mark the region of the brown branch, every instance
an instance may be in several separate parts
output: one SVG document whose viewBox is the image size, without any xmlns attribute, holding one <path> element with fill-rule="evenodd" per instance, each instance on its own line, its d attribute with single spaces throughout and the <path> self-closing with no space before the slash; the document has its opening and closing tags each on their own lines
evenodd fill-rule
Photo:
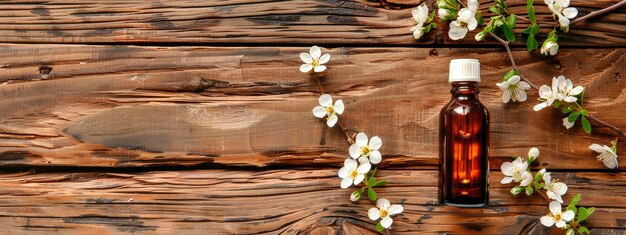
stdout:
<svg viewBox="0 0 626 235">
<path fill-rule="evenodd" d="M 346 137 L 347 142 L 351 145 L 352 144 L 354 143 L 353 137 L 348 133 L 349 129 L 345 128 L 343 124 L 338 120 L 336 124 L 336 125 L 343 133 Z M 311 77 L 315 80 L 317 84 L 321 94 L 323 94 L 325 93 L 322 85 L 319 78 L 324 75 L 320 74 L 311 74 Z"/>
<path fill-rule="evenodd" d="M 626 5 L 626 0 L 622 0 L 622 1 L 611 6 L 600 10 L 590 12 L 590 13 L 586 15 L 575 19 L 570 22 L 570 25 L 573 25 L 597 16 L 607 13 L 614 10 L 618 9 L 623 6 Z"/>
</svg>

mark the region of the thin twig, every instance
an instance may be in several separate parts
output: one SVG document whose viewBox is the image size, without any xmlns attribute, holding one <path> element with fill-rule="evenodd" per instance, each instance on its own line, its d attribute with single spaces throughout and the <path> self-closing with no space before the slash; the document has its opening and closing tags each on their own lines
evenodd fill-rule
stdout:
<svg viewBox="0 0 626 235">
<path fill-rule="evenodd" d="M 535 84 L 522 75 L 520 70 L 515 61 L 511 50 L 509 46 L 509 42 L 504 40 L 498 36 L 490 32 L 489 35 L 498 41 L 504 46 L 506 50 L 513 68 L 514 69 L 518 72 L 521 79 L 526 82 L 533 88 L 539 91 L 539 87 Z"/>
<path fill-rule="evenodd" d="M 573 20 L 570 23 L 570 25 L 573 25 L 594 17 L 607 13 L 614 10 L 618 9 L 623 6 L 626 5 L 626 0 L 622 0 L 622 1 L 611 6 L 600 10 L 594 11 L 586 15 Z"/>
<path fill-rule="evenodd" d="M 353 144 L 354 142 L 353 138 L 348 132 L 349 129 L 345 128 L 343 124 L 338 120 L 336 124 L 336 125 L 343 133 L 346 137 L 346 139 L 349 144 Z M 319 77 L 324 75 L 312 74 L 311 76 L 317 83 L 321 94 L 324 94 L 324 90 L 321 84 Z"/>
</svg>

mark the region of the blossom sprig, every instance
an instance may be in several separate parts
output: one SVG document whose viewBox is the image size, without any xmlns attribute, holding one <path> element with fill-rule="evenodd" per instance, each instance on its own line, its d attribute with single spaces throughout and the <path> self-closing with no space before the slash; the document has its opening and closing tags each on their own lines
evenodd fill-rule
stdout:
<svg viewBox="0 0 626 235">
<path fill-rule="evenodd" d="M 578 13 L 577 9 L 573 7 L 569 7 L 570 0 L 544 0 L 544 2 L 548 7 L 553 14 L 553 16 L 559 23 L 560 29 L 567 33 L 569 30 L 570 19 L 572 19 L 576 17 Z"/>
<path fill-rule="evenodd" d="M 391 216 L 401 213 L 403 209 L 401 205 L 391 205 L 387 199 L 378 199 L 378 196 L 374 188 L 384 186 L 389 182 L 386 180 L 380 180 L 375 177 L 377 170 L 375 166 L 372 170 L 372 165 L 382 162 L 382 155 L 380 151 L 382 146 L 382 139 L 377 136 L 372 137 L 369 142 L 366 134 L 361 132 L 354 136 L 349 135 L 346 129 L 339 122 L 338 116 L 342 114 L 345 110 L 345 104 L 339 99 L 334 102 L 330 94 L 325 94 L 322 86 L 320 82 L 320 77 L 324 76 L 327 69 L 326 64 L 331 59 L 329 54 L 322 55 L 321 48 L 314 46 L 310 48 L 309 53 L 300 53 L 300 59 L 305 63 L 300 66 L 300 72 L 309 74 L 318 84 L 321 94 L 319 98 L 319 106 L 313 107 L 312 112 L 315 117 L 325 119 L 327 126 L 332 127 L 339 126 L 339 129 L 346 135 L 348 143 L 351 144 L 348 150 L 350 157 L 344 160 L 343 167 L 339 169 L 337 174 L 341 179 L 339 184 L 341 188 L 346 189 L 354 185 L 360 188 L 350 194 L 350 201 L 358 201 L 364 193 L 367 193 L 367 198 L 373 202 L 377 202 L 377 209 L 373 208 L 368 211 L 368 217 L 374 220 L 382 219 L 376 225 L 377 230 L 380 231 L 390 227 L 393 222 Z M 434 11 L 427 18 L 423 23 L 432 21 Z M 425 27 L 436 27 L 436 23 L 432 23 Z M 378 213 L 374 216 L 373 209 Z"/>
<path fill-rule="evenodd" d="M 544 85 L 540 87 L 539 91 L 540 101 L 543 101 L 533 107 L 534 111 L 539 111 L 547 107 L 551 106 L 555 108 L 561 108 L 562 113 L 568 115 L 567 117 L 563 119 L 563 124 L 568 130 L 572 127 L 579 118 L 580 118 L 583 129 L 587 134 L 591 133 L 592 128 L 588 119 L 589 113 L 583 106 L 584 96 L 584 87 L 580 86 L 575 87 L 570 79 L 566 79 L 563 75 L 553 78 L 551 87 Z"/>
<path fill-rule="evenodd" d="M 479 41 L 483 40 L 486 35 L 490 33 L 494 33 L 503 32 L 506 38 L 510 42 L 515 42 L 516 38 L 513 30 L 516 26 L 516 16 L 509 11 L 507 6 L 504 0 L 495 0 L 496 4 L 489 7 L 488 10 L 494 14 L 490 19 L 489 23 L 484 27 L 482 31 L 478 33 L 475 37 L 476 40 Z"/>
<path fill-rule="evenodd" d="M 417 7 L 416 9 L 412 10 L 412 15 L 414 20 L 416 21 L 417 25 L 410 29 L 411 32 L 413 32 L 413 35 L 416 40 L 421 38 L 425 34 L 429 32 L 433 28 L 437 28 L 437 23 L 433 21 L 435 14 L 435 9 L 429 13 L 429 9 L 425 3 Z"/>
<path fill-rule="evenodd" d="M 590 234 L 589 229 L 581 224 L 584 221 L 595 211 L 595 207 L 590 207 L 588 208 L 577 206 L 577 204 L 580 200 L 581 196 L 580 194 L 576 194 L 566 208 L 565 211 L 561 211 L 562 207 L 561 203 L 554 201 L 550 202 L 549 207 L 549 211 L 550 211 L 547 215 L 540 218 L 540 222 L 547 227 L 555 226 L 560 229 L 567 230 L 566 234 L 568 235 L 577 233 L 582 234 Z"/>
<path fill-rule="evenodd" d="M 562 211 L 562 196 L 566 194 L 568 188 L 566 184 L 558 180 L 551 177 L 551 173 L 546 171 L 546 169 L 542 169 L 533 176 L 528 167 L 538 157 L 540 153 L 538 149 L 533 147 L 529 150 L 526 161 L 522 157 L 518 157 L 512 162 L 504 162 L 501 166 L 501 171 L 505 176 L 500 183 L 507 184 L 514 182 L 519 184 L 511 189 L 512 195 L 517 195 L 523 192 L 529 196 L 534 194 L 534 192 L 540 192 L 545 189 L 545 195 L 549 201 L 549 214 L 540 218 L 540 222 L 546 227 L 550 227 L 554 225 L 558 228 L 567 230 L 567 234 L 574 234 L 576 230 L 579 233 L 589 233 L 589 229 L 581 225 L 581 222 L 588 218 L 594 211 L 594 207 L 589 208 L 579 207 L 576 206 L 580 199 L 580 193 L 575 195 L 565 211 Z"/>
</svg>

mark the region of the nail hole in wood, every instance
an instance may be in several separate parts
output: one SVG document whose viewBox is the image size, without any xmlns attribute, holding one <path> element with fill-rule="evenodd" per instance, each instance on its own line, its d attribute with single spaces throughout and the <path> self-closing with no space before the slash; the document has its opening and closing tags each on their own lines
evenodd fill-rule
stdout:
<svg viewBox="0 0 626 235">
<path fill-rule="evenodd" d="M 40 66 L 39 69 L 40 75 L 42 79 L 49 79 L 50 74 L 52 70 L 52 67 L 48 66 Z"/>
</svg>

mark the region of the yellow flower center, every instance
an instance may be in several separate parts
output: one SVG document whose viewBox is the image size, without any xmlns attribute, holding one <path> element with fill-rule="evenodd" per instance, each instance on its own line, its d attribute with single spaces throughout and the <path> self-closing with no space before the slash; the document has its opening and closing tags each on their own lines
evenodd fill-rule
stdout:
<svg viewBox="0 0 626 235">
<path fill-rule="evenodd" d="M 562 219 L 561 216 L 560 212 L 559 214 L 553 215 L 554 220 L 559 221 Z"/>
<path fill-rule="evenodd" d="M 311 63 L 312 66 L 315 67 L 319 66 L 319 60 L 317 59 L 313 59 L 313 61 Z"/>
<path fill-rule="evenodd" d="M 380 210 L 380 214 L 379 212 L 381 218 L 387 217 L 389 214 L 387 210 Z"/>
<path fill-rule="evenodd" d="M 367 156 L 368 154 L 369 156 L 370 150 L 369 146 L 365 146 L 361 148 L 361 155 Z"/>
<path fill-rule="evenodd" d="M 326 109 L 328 114 L 330 114 L 334 113 L 334 107 L 332 106 L 327 106 Z"/>
<path fill-rule="evenodd" d="M 350 172 L 349 176 L 353 179 L 354 179 L 358 176 L 358 172 L 355 170 L 354 170 Z"/>
</svg>

